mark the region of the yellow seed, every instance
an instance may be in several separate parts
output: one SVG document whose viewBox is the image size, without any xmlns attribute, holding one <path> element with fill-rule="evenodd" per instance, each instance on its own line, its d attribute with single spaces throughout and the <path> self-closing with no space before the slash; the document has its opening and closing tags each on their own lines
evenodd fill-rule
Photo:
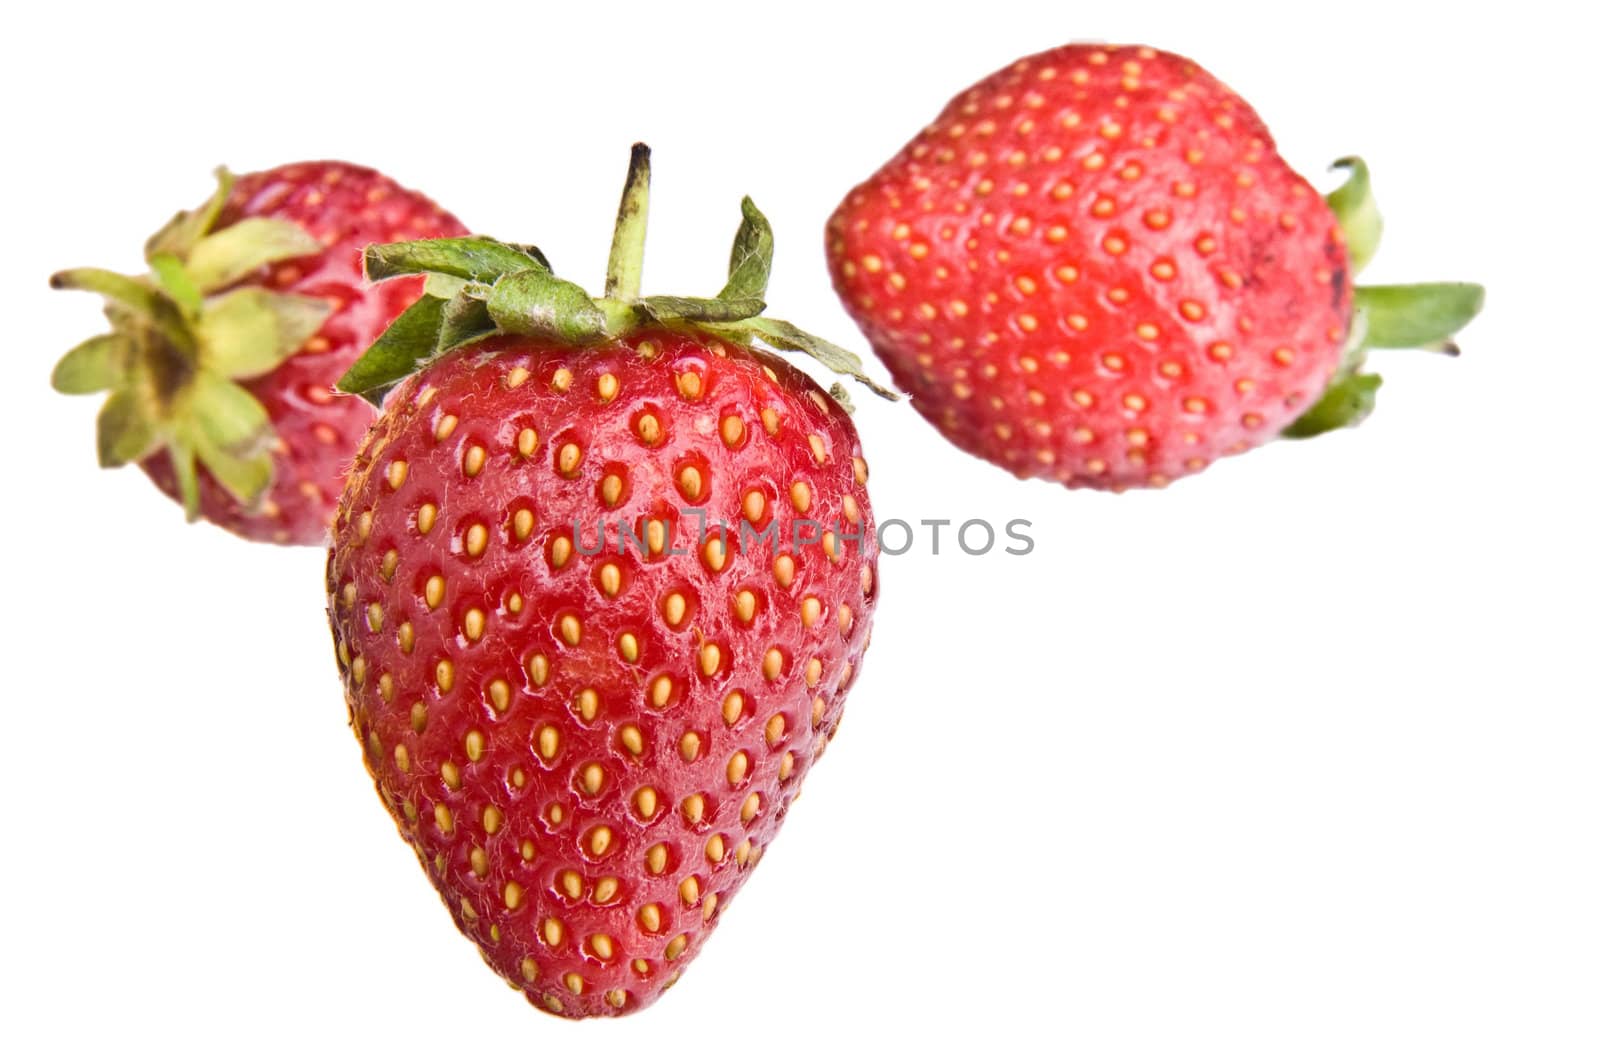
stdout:
<svg viewBox="0 0 1600 1064">
<path fill-rule="evenodd" d="M 679 891 L 680 897 L 686 905 L 692 906 L 698 903 L 700 894 L 700 887 L 698 877 L 690 876 L 680 883 Z"/>
<path fill-rule="evenodd" d="M 446 659 L 440 661 L 436 666 L 436 684 L 442 693 L 449 693 L 453 688 L 455 672 L 453 664 L 450 660 Z"/>
<path fill-rule="evenodd" d="M 437 518 L 437 506 L 432 503 L 424 503 L 418 510 L 416 520 L 416 526 L 419 533 L 425 535 L 430 532 Z"/>
<path fill-rule="evenodd" d="M 506 907 L 513 911 L 520 906 L 523 892 L 522 887 L 514 882 L 508 882 L 504 889 L 504 899 Z"/>
<path fill-rule="evenodd" d="M 410 721 L 413 731 L 419 734 L 423 733 L 426 729 L 428 718 L 426 705 L 421 701 L 416 701 L 411 708 Z"/>
<path fill-rule="evenodd" d="M 632 663 L 637 662 L 639 655 L 639 646 L 637 638 L 631 633 L 623 633 L 618 640 L 619 651 L 626 662 Z"/>
<path fill-rule="evenodd" d="M 812 705 L 811 722 L 812 727 L 815 728 L 819 726 L 826 713 L 826 704 L 822 697 L 818 696 L 813 699 Z"/>
<path fill-rule="evenodd" d="M 726 775 L 729 784 L 736 786 L 743 781 L 748 772 L 749 762 L 748 757 L 742 750 L 734 754 L 727 764 Z"/>
<path fill-rule="evenodd" d="M 505 712 L 509 707 L 511 696 L 511 687 L 505 680 L 497 678 L 489 683 L 488 692 L 492 703 L 498 712 Z"/>
<path fill-rule="evenodd" d="M 654 933 L 661 929 L 661 914 L 659 906 L 654 903 L 648 903 L 639 909 L 638 918 L 639 922 L 646 931 Z"/>
<path fill-rule="evenodd" d="M 561 945 L 564 935 L 564 928 L 561 922 L 553 917 L 547 917 L 542 926 L 542 936 L 546 944 L 553 947 Z"/>
<path fill-rule="evenodd" d="M 574 476 L 581 463 L 582 455 L 581 450 L 577 444 L 569 442 L 565 444 L 559 449 L 557 462 L 558 470 L 562 476 L 569 478 Z"/>
<path fill-rule="evenodd" d="M 596 956 L 603 960 L 610 960 L 614 954 L 613 944 L 611 938 L 602 932 L 590 936 L 589 945 L 590 951 Z"/>
<path fill-rule="evenodd" d="M 665 959 L 670 962 L 675 960 L 685 951 L 687 944 L 687 936 L 680 933 L 669 942 L 664 953 Z"/>
<path fill-rule="evenodd" d="M 582 896 L 583 890 L 583 881 L 580 874 L 572 870 L 568 870 L 561 873 L 560 880 L 561 889 L 569 898 L 576 900 Z"/>
<path fill-rule="evenodd" d="M 602 787 L 604 783 L 604 771 L 600 765 L 592 763 L 583 768 L 580 777 L 580 783 L 585 792 L 590 795 L 596 794 Z"/>
<path fill-rule="evenodd" d="M 525 541 L 531 533 L 535 524 L 533 511 L 524 507 L 517 510 L 513 516 L 513 531 L 518 541 Z"/>
<path fill-rule="evenodd" d="M 703 555 L 707 565 L 713 572 L 719 572 L 726 566 L 727 552 L 725 541 L 721 536 L 708 538 L 703 549 Z"/>
<path fill-rule="evenodd" d="M 441 832 L 448 834 L 453 831 L 453 817 L 449 809 L 442 804 L 434 804 L 434 814 L 436 825 Z"/>
<path fill-rule="evenodd" d="M 790 492 L 791 501 L 797 511 L 804 514 L 809 511 L 812 501 L 812 493 L 810 485 L 804 482 L 796 481 L 791 485 Z"/>
<path fill-rule="evenodd" d="M 520 966 L 520 970 L 523 980 L 527 982 L 532 982 L 537 980 L 540 970 L 537 961 L 531 957 L 524 957 L 521 962 Z"/>
<path fill-rule="evenodd" d="M 599 573 L 600 586 L 604 594 L 608 597 L 614 597 L 620 592 L 621 572 L 619 567 L 613 563 L 607 563 L 601 566 Z"/>
<path fill-rule="evenodd" d="M 534 686 L 541 686 L 547 681 L 549 674 L 549 662 L 546 656 L 541 653 L 537 653 L 527 658 L 527 675 Z"/>
<path fill-rule="evenodd" d="M 560 738 L 558 730 L 553 726 L 548 724 L 541 727 L 537 734 L 537 746 L 540 756 L 547 761 L 554 759 L 559 750 Z"/>
<path fill-rule="evenodd" d="M 627 751 L 636 756 L 642 754 L 643 748 L 642 734 L 635 725 L 624 725 L 618 732 L 619 740 Z"/>
<path fill-rule="evenodd" d="M 687 731 L 680 740 L 679 749 L 680 755 L 685 762 L 692 762 L 697 758 L 700 750 L 701 742 L 699 734 L 693 731 Z"/>
<path fill-rule="evenodd" d="M 793 558 L 786 554 L 781 554 L 774 560 L 773 567 L 774 578 L 781 587 L 787 588 L 792 584 L 795 574 L 795 563 Z"/>
<path fill-rule="evenodd" d="M 649 871 L 653 874 L 661 874 L 666 866 L 668 853 L 664 844 L 658 843 L 651 846 L 646 853 L 646 864 Z"/>
<path fill-rule="evenodd" d="M 652 555 L 659 555 L 665 550 L 666 531 L 665 522 L 653 519 L 646 523 L 646 539 L 648 552 Z"/>
<path fill-rule="evenodd" d="M 723 700 L 722 713 L 725 723 L 731 727 L 739 720 L 743 713 L 744 707 L 744 697 L 741 691 L 732 691 Z"/>
<path fill-rule="evenodd" d="M 563 568 L 571 556 L 572 548 L 572 541 L 567 536 L 559 536 L 551 541 L 550 549 L 551 561 L 552 566 L 557 569 Z"/>
<path fill-rule="evenodd" d="M 464 747 L 469 761 L 476 763 L 481 760 L 485 751 L 486 740 L 482 732 L 474 728 L 466 734 L 464 741 Z"/>
<path fill-rule="evenodd" d="M 532 427 L 524 427 L 518 433 L 516 440 L 516 449 L 523 458 L 528 458 L 532 456 L 538 444 L 538 434 Z"/>
<path fill-rule="evenodd" d="M 383 620 L 383 610 L 381 604 L 374 602 L 367 607 L 367 622 L 370 631 L 374 633 L 381 631 Z"/>
<path fill-rule="evenodd" d="M 781 673 L 784 665 L 784 657 L 782 651 L 776 647 L 770 647 L 764 655 L 762 668 L 764 677 L 770 681 L 776 680 Z"/>
<path fill-rule="evenodd" d="M 763 408 L 760 413 L 763 426 L 769 436 L 777 436 L 781 422 L 779 416 L 776 411 L 770 408 Z"/>
<path fill-rule="evenodd" d="M 820 659 L 813 657 L 808 661 L 805 674 L 806 684 L 813 687 L 820 681 L 822 666 Z"/>
<path fill-rule="evenodd" d="M 486 453 L 483 447 L 475 444 L 467 449 L 463 457 L 463 472 L 469 477 L 475 477 L 481 472 L 486 460 Z"/>
<path fill-rule="evenodd" d="M 397 550 L 391 549 L 386 551 L 382 559 L 380 572 L 383 580 L 387 583 L 391 582 L 398 566 L 399 556 Z"/>
<path fill-rule="evenodd" d="M 742 823 L 747 824 L 759 813 L 761 806 L 760 794 L 752 793 L 746 799 L 740 808 L 740 818 Z"/>
<path fill-rule="evenodd" d="M 723 441 L 728 447 L 735 447 L 742 443 L 746 433 L 745 424 L 739 417 L 730 414 L 722 419 L 720 427 L 720 434 Z"/>
<path fill-rule="evenodd" d="M 608 849 L 612 840 L 612 834 L 609 828 L 603 825 L 595 828 L 590 834 L 589 841 L 589 849 L 594 856 L 602 856 Z"/>
<path fill-rule="evenodd" d="M 866 462 L 861 457 L 852 457 L 852 463 L 855 481 L 860 486 L 865 486 L 868 478 L 868 467 Z"/>
<path fill-rule="evenodd" d="M 776 745 L 783 739 L 786 729 L 786 722 L 783 714 L 776 714 L 767 721 L 765 728 L 765 738 L 769 745 Z"/>
<path fill-rule="evenodd" d="M 717 644 L 709 643 L 702 646 L 700 653 L 700 664 L 702 673 L 707 676 L 713 676 L 720 668 L 721 658 L 721 651 Z"/>
<path fill-rule="evenodd" d="M 634 429 L 641 440 L 648 445 L 656 444 L 661 438 L 661 428 L 659 420 L 653 414 L 645 413 L 638 418 Z"/>
<path fill-rule="evenodd" d="M 853 626 L 853 614 L 848 605 L 841 604 L 838 611 L 838 628 L 841 636 L 847 635 Z"/>
<path fill-rule="evenodd" d="M 654 816 L 657 808 L 657 793 L 652 787 L 646 786 L 636 791 L 633 797 L 633 803 L 641 818 L 648 820 Z"/>
<path fill-rule="evenodd" d="M 503 824 L 503 814 L 497 807 L 490 805 L 485 807 L 482 817 L 483 828 L 487 833 L 492 835 L 497 833 Z"/>
<path fill-rule="evenodd" d="M 786 751 L 780 760 L 778 772 L 778 777 L 780 781 L 786 781 L 792 774 L 794 763 L 794 754 L 790 751 Z"/>
<path fill-rule="evenodd" d="M 561 639 L 570 646 L 576 646 L 581 638 L 581 623 L 575 615 L 567 614 L 561 618 L 559 626 Z"/>
<path fill-rule="evenodd" d="M 825 444 L 821 437 L 815 434 L 808 435 L 808 442 L 815 462 L 822 464 L 826 463 L 827 459 L 827 453 Z"/>
<path fill-rule="evenodd" d="M 544 1007 L 549 1011 L 556 1013 L 562 1013 L 564 1010 L 564 1006 L 558 997 L 551 993 L 547 992 L 542 995 L 541 1001 Z"/>
<path fill-rule="evenodd" d="M 663 675 L 656 678 L 652 683 L 650 690 L 650 700 L 653 707 L 660 708 L 666 705 L 673 693 L 673 683 L 671 678 Z"/>
<path fill-rule="evenodd" d="M 839 561 L 842 556 L 839 549 L 837 537 L 833 531 L 829 530 L 824 533 L 822 540 L 822 545 L 825 552 L 830 559 L 835 562 Z"/>
<path fill-rule="evenodd" d="M 747 624 L 751 622 L 754 616 L 758 602 L 754 593 L 749 590 L 740 590 L 735 597 L 734 612 L 740 621 Z"/>
<path fill-rule="evenodd" d="M 677 592 L 671 592 L 664 601 L 662 610 L 663 616 L 669 626 L 675 627 L 682 623 L 688 606 L 683 595 Z"/>
<path fill-rule="evenodd" d="M 678 375 L 677 380 L 677 389 L 684 398 L 691 400 L 698 398 L 702 389 L 702 380 L 698 373 L 691 371 Z"/>
<path fill-rule="evenodd" d="M 751 490 L 746 493 L 743 499 L 743 512 L 746 520 L 752 524 L 759 522 L 765 513 L 766 501 L 765 496 L 760 490 Z"/>
<path fill-rule="evenodd" d="M 615 877 L 607 876 L 597 881 L 593 892 L 594 901 L 604 905 L 615 897 L 619 888 L 619 880 Z"/>
<path fill-rule="evenodd" d="M 601 485 L 602 498 L 606 506 L 613 507 L 617 505 L 622 495 L 624 483 L 621 477 L 616 474 L 607 474 L 603 479 Z"/>
<path fill-rule="evenodd" d="M 596 391 L 599 398 L 604 402 L 610 402 L 617 395 L 619 388 L 619 380 L 614 374 L 607 372 L 599 377 L 596 384 Z"/>
<path fill-rule="evenodd" d="M 405 746 L 402 744 L 396 746 L 394 750 L 394 759 L 397 769 L 402 773 L 407 773 L 410 769 L 410 759 L 409 752 Z"/>
<path fill-rule="evenodd" d="M 445 590 L 445 581 L 442 575 L 436 574 L 429 577 L 425 585 L 424 596 L 429 609 L 436 608 L 442 603 Z"/>
<path fill-rule="evenodd" d="M 716 833 L 707 842 L 705 848 L 705 854 L 708 860 L 714 864 L 723 861 L 726 851 L 726 844 L 724 836 Z"/>
<path fill-rule="evenodd" d="M 716 911 L 718 902 L 718 895 L 714 892 L 706 896 L 702 908 L 702 920 L 709 921 Z"/>
<path fill-rule="evenodd" d="M 820 617 L 822 608 L 820 600 L 813 596 L 808 596 L 802 600 L 800 614 L 803 626 L 808 628 L 814 626 Z"/>
<path fill-rule="evenodd" d="M 585 688 L 578 693 L 577 706 L 579 715 L 585 722 L 591 722 L 596 718 L 599 708 L 599 696 L 593 688 Z"/>
<path fill-rule="evenodd" d="M 449 790 L 458 790 L 461 785 L 460 770 L 453 762 L 447 761 L 440 766 L 440 777 Z"/>
<path fill-rule="evenodd" d="M 482 638 L 486 624 L 486 616 L 481 609 L 474 607 L 469 609 L 463 618 L 462 627 L 463 633 L 469 641 L 475 642 Z"/>
<path fill-rule="evenodd" d="M 458 418 L 452 414 L 445 414 L 438 421 L 435 428 L 435 440 L 441 442 L 449 437 L 454 431 L 458 424 Z"/>
<path fill-rule="evenodd" d="M 705 804 L 703 796 L 695 794 L 685 798 L 682 804 L 682 811 L 685 818 L 691 824 L 698 824 L 703 817 Z"/>
<path fill-rule="evenodd" d="M 681 492 L 686 498 L 693 500 L 700 496 L 703 486 L 701 473 L 696 467 L 691 465 L 683 468 L 678 477 L 678 481 Z"/>
<path fill-rule="evenodd" d="M 530 373 L 525 367 L 518 366 L 511 369 L 507 374 L 505 380 L 506 387 L 509 389 L 515 389 L 519 387 L 529 379 Z"/>
<path fill-rule="evenodd" d="M 628 994 L 626 990 L 619 988 L 615 988 L 606 992 L 605 997 L 606 1002 L 615 1008 L 621 1008 L 626 1005 Z"/>
<path fill-rule="evenodd" d="M 641 958 L 638 958 L 633 961 L 633 967 L 636 972 L 642 975 L 648 975 L 651 969 L 649 962 Z"/>
<path fill-rule="evenodd" d="M 577 973 L 567 973 L 563 979 L 563 983 L 569 991 L 575 994 L 582 994 L 585 988 L 585 984 L 582 976 Z"/>
</svg>

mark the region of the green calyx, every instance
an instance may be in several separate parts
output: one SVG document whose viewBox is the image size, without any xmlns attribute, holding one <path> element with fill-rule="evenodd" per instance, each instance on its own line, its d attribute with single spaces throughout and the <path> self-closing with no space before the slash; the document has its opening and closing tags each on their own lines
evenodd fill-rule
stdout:
<svg viewBox="0 0 1600 1064">
<path fill-rule="evenodd" d="M 1282 433 L 1287 438 L 1307 438 L 1360 424 L 1373 411 L 1382 377 L 1365 371 L 1367 353 L 1373 349 L 1417 349 L 1457 355 L 1461 352 L 1453 337 L 1481 311 L 1486 293 L 1481 285 L 1457 282 L 1437 282 L 1406 285 L 1357 285 L 1353 292 L 1353 312 L 1340 365 L 1321 398 Z M 1360 158 L 1338 159 L 1333 168 L 1349 171 L 1345 183 L 1325 197 L 1344 233 L 1351 271 L 1358 274 L 1374 257 L 1384 225 L 1372 194 L 1369 169 Z"/>
<path fill-rule="evenodd" d="M 506 243 L 480 236 L 377 245 L 367 248 L 363 263 L 372 281 L 423 273 L 429 278 L 424 296 L 406 310 L 338 382 L 339 389 L 379 405 L 391 387 L 433 362 L 463 348 L 497 335 L 523 335 L 573 347 L 614 341 L 649 327 L 705 333 L 747 346 L 760 343 L 776 350 L 807 353 L 832 371 L 853 378 L 887 399 L 899 396 L 867 377 L 861 358 L 786 321 L 762 316 L 773 257 L 773 235 L 767 220 L 747 196 L 742 203 L 742 219 L 733 244 L 727 280 L 714 298 L 641 295 L 641 279 L 650 182 L 650 151 L 644 144 L 635 144 L 617 217 L 603 295 L 597 298 L 557 275 L 536 247 Z"/>
<path fill-rule="evenodd" d="M 318 332 L 332 308 L 326 301 L 239 284 L 262 266 L 317 253 L 323 245 L 293 223 L 260 218 L 246 219 L 219 230 L 214 227 L 234 180 L 225 170 L 218 170 L 218 189 L 201 209 L 178 214 L 146 243 L 147 275 L 131 276 L 90 268 L 61 271 L 50 278 L 52 288 L 89 291 L 104 296 L 111 331 L 76 346 L 55 365 L 51 384 L 62 394 L 110 393 L 96 423 L 100 465 L 115 468 L 167 449 L 189 520 L 199 513 L 198 467 L 202 466 L 243 505 L 255 506 L 270 483 L 273 465 L 269 447 L 275 437 L 266 409 L 238 381 L 260 376 L 280 366 Z"/>
</svg>

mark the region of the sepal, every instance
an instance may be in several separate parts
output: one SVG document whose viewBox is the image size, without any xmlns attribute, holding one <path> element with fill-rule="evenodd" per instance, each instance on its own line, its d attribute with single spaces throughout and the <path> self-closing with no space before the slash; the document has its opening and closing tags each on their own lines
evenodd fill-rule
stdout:
<svg viewBox="0 0 1600 1064">
<path fill-rule="evenodd" d="M 1335 215 L 1345 239 L 1352 273 L 1360 273 L 1375 254 L 1383 232 L 1383 222 L 1372 193 L 1369 168 L 1361 158 L 1352 156 L 1338 159 L 1331 168 L 1347 170 L 1348 176 L 1344 183 L 1325 197 L 1326 202 Z"/>
<path fill-rule="evenodd" d="M 280 366 L 318 332 L 333 309 L 327 301 L 289 293 L 278 293 L 259 287 L 239 287 L 209 300 L 193 326 L 199 342 L 199 365 L 232 379 L 246 379 L 262 375 Z"/>
<path fill-rule="evenodd" d="M 1481 311 L 1485 297 L 1485 288 L 1476 284 L 1452 282 L 1404 285 L 1358 286 L 1355 291 L 1355 305 L 1364 314 L 1367 324 L 1366 347 L 1389 349 L 1430 349 L 1449 351 L 1453 346 L 1454 334 L 1469 323 Z"/>
<path fill-rule="evenodd" d="M 193 246 L 185 261 L 186 268 L 196 287 L 203 292 L 213 292 L 243 280 L 264 265 L 320 253 L 324 248 L 320 241 L 294 223 L 278 219 L 247 218 L 201 239 Z"/>
<path fill-rule="evenodd" d="M 84 395 L 114 389 L 126 380 L 127 341 L 115 333 L 95 337 L 80 344 L 69 351 L 58 361 L 52 373 L 51 386 L 61 394 Z"/>
</svg>

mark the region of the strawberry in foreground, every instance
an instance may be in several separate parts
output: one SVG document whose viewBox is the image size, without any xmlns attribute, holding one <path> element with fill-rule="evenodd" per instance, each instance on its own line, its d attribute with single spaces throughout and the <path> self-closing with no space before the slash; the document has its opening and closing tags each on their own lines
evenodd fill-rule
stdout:
<svg viewBox="0 0 1600 1064">
<path fill-rule="evenodd" d="M 215 195 L 199 210 L 181 213 L 146 244 L 149 274 L 137 278 L 96 269 L 68 270 L 51 277 L 52 287 L 92 291 L 105 297 L 112 330 L 71 350 L 56 367 L 52 384 L 66 394 L 111 391 L 97 423 L 100 464 L 111 468 L 136 461 L 164 493 L 182 502 L 190 519 L 201 516 L 250 540 L 311 545 L 323 543 L 351 454 L 374 415 L 368 403 L 333 392 L 333 383 L 422 290 L 420 280 L 368 290 L 361 275 L 361 249 L 374 242 L 460 235 L 465 229 L 428 199 L 367 168 L 339 162 L 309 162 L 236 177 L 222 171 Z"/>
<path fill-rule="evenodd" d="M 1484 291 L 1466 283 L 1352 288 L 1352 279 L 1375 251 L 1380 228 L 1364 163 L 1343 159 L 1350 179 L 1325 201 L 1276 154 L 1271 136 L 1250 106 L 1188 59 L 1143 47 L 1070 45 L 1020 60 L 958 95 L 907 147 L 846 197 L 827 224 L 828 256 L 836 290 L 902 389 L 951 443 L 1023 476 L 1094 488 L 1156 487 L 1283 435 L 1308 436 L 1359 422 L 1372 408 L 1379 377 L 1361 371 L 1367 348 L 1434 348 L 1455 352 L 1450 337 L 1479 311 Z"/>
<path fill-rule="evenodd" d="M 538 1007 L 570 1018 L 624 1014 L 650 1004 L 695 956 L 779 827 L 806 773 L 834 732 L 867 643 L 876 596 L 876 545 L 859 440 L 844 408 L 794 367 L 752 345 L 809 351 L 835 370 L 860 375 L 856 358 L 761 312 L 773 245 L 765 220 L 747 199 L 726 286 L 715 299 L 640 298 L 639 281 L 648 180 L 648 151 L 636 145 L 601 300 L 554 276 L 539 250 L 477 237 L 369 248 L 366 268 L 374 280 L 427 271 L 431 288 L 352 369 L 339 387 L 377 399 L 399 383 L 359 453 L 337 515 L 327 574 L 331 624 L 354 727 L 380 794 L 464 934 L 479 946 L 487 962 Z"/>
</svg>

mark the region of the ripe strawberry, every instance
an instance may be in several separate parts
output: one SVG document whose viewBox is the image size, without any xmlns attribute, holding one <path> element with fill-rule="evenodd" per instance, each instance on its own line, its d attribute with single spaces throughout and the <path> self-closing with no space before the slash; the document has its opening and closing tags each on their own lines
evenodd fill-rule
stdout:
<svg viewBox="0 0 1600 1064">
<path fill-rule="evenodd" d="M 1271 136 L 1250 106 L 1192 62 L 1148 48 L 1071 45 L 1020 60 L 958 95 L 903 151 L 846 197 L 828 223 L 828 252 L 835 288 L 912 403 L 954 444 L 1018 474 L 1096 488 L 1156 487 L 1283 434 L 1308 435 L 1357 422 L 1370 410 L 1378 378 L 1359 372 L 1365 348 L 1441 345 L 1479 309 L 1483 290 L 1467 284 L 1351 289 L 1351 277 L 1375 248 L 1379 226 L 1362 163 L 1346 159 L 1352 180 L 1326 204 L 1275 152 Z"/>
<path fill-rule="evenodd" d="M 569 1017 L 624 1014 L 650 1004 L 695 956 L 781 824 L 804 776 L 835 730 L 869 635 L 876 596 L 876 547 L 859 440 L 844 408 L 791 365 L 751 345 L 809 350 L 845 373 L 860 369 L 853 357 L 761 313 L 772 244 L 766 222 L 747 199 L 727 285 L 716 300 L 638 298 L 648 153 L 636 147 L 603 300 L 555 277 L 538 251 L 477 238 L 371 248 L 366 263 L 374 280 L 424 269 L 453 280 L 454 297 L 423 296 L 340 384 L 373 397 L 410 372 L 363 444 L 339 507 L 328 568 L 329 612 L 352 720 L 379 792 L 458 924 L 493 968 L 541 1008 Z"/>
<path fill-rule="evenodd" d="M 99 420 L 99 455 L 103 467 L 136 461 L 164 493 L 183 502 L 191 520 L 199 515 L 253 541 L 322 544 L 351 453 L 374 415 L 368 403 L 332 392 L 333 382 L 421 291 L 420 280 L 368 290 L 361 275 L 361 249 L 369 243 L 463 234 L 463 226 L 429 200 L 370 169 L 335 161 L 291 165 L 238 177 L 219 171 L 219 189 L 205 207 L 179 215 L 146 245 L 150 275 L 134 278 L 91 269 L 65 271 L 52 278 L 53 287 L 85 289 L 105 295 L 113 331 L 76 347 L 57 366 L 52 383 L 65 394 L 112 391 Z"/>
</svg>

